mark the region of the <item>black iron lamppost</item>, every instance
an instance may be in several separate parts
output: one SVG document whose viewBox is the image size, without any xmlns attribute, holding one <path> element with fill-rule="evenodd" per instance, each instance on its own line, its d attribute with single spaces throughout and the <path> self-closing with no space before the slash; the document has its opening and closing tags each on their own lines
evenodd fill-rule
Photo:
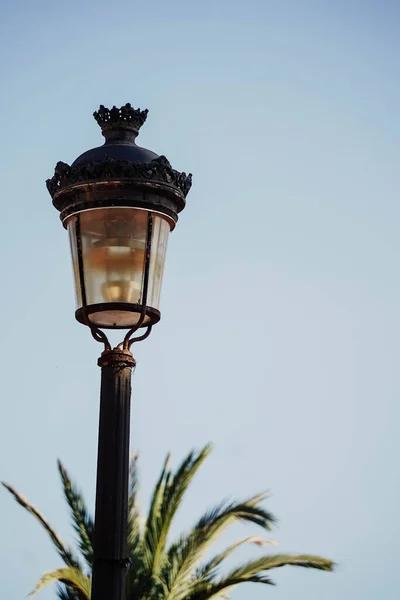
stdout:
<svg viewBox="0 0 400 600">
<path fill-rule="evenodd" d="M 98 363 L 101 368 L 101 388 L 92 586 L 92 600 L 122 600 L 125 596 L 125 576 L 130 563 L 127 554 L 128 482 L 131 376 L 135 361 L 130 350 L 132 344 L 146 338 L 160 318 L 159 305 L 163 271 L 169 233 L 175 226 L 179 213 L 185 206 L 185 198 L 191 186 L 191 176 L 174 170 L 166 158 L 136 145 L 135 139 L 147 116 L 147 110 L 133 109 L 129 103 L 122 107 L 109 109 L 101 106 L 94 116 L 105 138 L 104 145 L 87 151 L 76 159 L 71 166 L 61 162 L 57 163 L 54 176 L 46 182 L 55 207 L 59 210 L 62 223 L 69 232 L 77 302 L 76 319 L 89 327 L 95 340 L 105 345 Z M 119 345 L 113 349 L 105 333 L 107 329 L 128 330 Z M 145 333 L 134 336 L 142 328 Z"/>
</svg>

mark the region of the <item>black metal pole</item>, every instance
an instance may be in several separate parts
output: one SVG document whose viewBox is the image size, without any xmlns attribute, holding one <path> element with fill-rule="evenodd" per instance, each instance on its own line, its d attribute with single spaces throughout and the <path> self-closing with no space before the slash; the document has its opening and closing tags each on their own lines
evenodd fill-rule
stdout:
<svg viewBox="0 0 400 600">
<path fill-rule="evenodd" d="M 99 359 L 98 363 L 101 368 L 101 390 L 97 474 L 93 564 L 92 577 L 92 600 L 125 600 L 126 574 L 130 564 L 127 555 L 128 480 L 129 476 L 129 455 L 131 376 L 135 361 L 128 350 L 115 349 L 104 351 Z"/>
</svg>

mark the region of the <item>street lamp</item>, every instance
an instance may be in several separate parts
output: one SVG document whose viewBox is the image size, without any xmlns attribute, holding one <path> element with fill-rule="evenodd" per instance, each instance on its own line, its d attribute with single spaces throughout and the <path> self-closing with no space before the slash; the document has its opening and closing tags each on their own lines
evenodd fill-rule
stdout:
<svg viewBox="0 0 400 600">
<path fill-rule="evenodd" d="M 98 363 L 101 369 L 101 385 L 92 587 L 92 600 L 122 600 L 125 596 L 125 579 L 130 563 L 127 553 L 127 530 L 131 373 L 136 363 L 130 350 L 133 343 L 145 339 L 160 319 L 159 304 L 163 272 L 169 233 L 175 226 L 191 186 L 191 176 L 174 170 L 166 158 L 136 145 L 135 140 L 147 116 L 148 110 L 133 109 L 129 103 L 122 107 L 109 109 L 102 106 L 93 114 L 105 138 L 105 143 L 82 154 L 70 166 L 61 162 L 57 163 L 54 176 L 45 183 L 69 235 L 76 293 L 76 319 L 89 327 L 94 338 L 105 345 Z M 128 330 L 117 347 L 112 348 L 104 330 L 120 329 Z M 144 332 L 135 337 L 135 333 L 143 328 Z"/>
</svg>

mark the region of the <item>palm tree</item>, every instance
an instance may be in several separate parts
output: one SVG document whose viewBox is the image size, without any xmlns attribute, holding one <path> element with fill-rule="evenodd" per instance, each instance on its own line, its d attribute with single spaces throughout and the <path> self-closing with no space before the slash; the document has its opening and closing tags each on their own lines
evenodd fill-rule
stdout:
<svg viewBox="0 0 400 600">
<path fill-rule="evenodd" d="M 290 565 L 329 571 L 333 570 L 334 565 L 332 561 L 313 555 L 266 554 L 220 573 L 220 567 L 241 545 L 252 543 L 261 546 L 272 542 L 254 536 L 242 539 L 205 562 L 204 555 L 213 543 L 226 528 L 238 521 L 250 522 L 269 532 L 276 521 L 275 517 L 262 506 L 266 494 L 260 494 L 238 502 L 223 502 L 205 513 L 189 532 L 183 534 L 172 543 L 168 543 L 169 532 L 173 520 L 188 487 L 197 471 L 210 452 L 210 445 L 199 452 L 192 451 L 174 473 L 169 468 L 169 454 L 166 459 L 153 493 L 147 518 L 142 520 L 137 500 L 137 457 L 131 459 L 130 468 L 128 541 L 128 554 L 132 562 L 127 578 L 127 600 L 208 600 L 212 598 L 226 598 L 229 591 L 242 583 L 253 582 L 264 584 L 274 584 L 266 572 L 274 568 Z M 89 600 L 91 593 L 91 568 L 93 556 L 92 542 L 94 525 L 81 493 L 72 482 L 62 463 L 58 460 L 58 468 L 78 542 L 79 555 L 65 544 L 40 512 L 10 485 L 3 482 L 4 487 L 12 494 L 16 501 L 37 519 L 50 537 L 65 566 L 43 575 L 30 595 L 34 594 L 51 582 L 58 582 L 57 592 L 60 600 Z"/>
</svg>

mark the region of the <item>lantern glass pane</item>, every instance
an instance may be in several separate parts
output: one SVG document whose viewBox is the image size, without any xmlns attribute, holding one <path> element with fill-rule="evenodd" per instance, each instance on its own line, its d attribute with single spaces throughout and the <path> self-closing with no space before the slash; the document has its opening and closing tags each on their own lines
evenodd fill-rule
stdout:
<svg viewBox="0 0 400 600">
<path fill-rule="evenodd" d="M 153 214 L 153 227 L 151 249 L 150 261 L 149 280 L 147 298 L 147 305 L 158 309 L 160 304 L 161 289 L 168 241 L 170 229 L 168 222 L 160 216 Z"/>
<path fill-rule="evenodd" d="M 166 253 L 169 225 L 160 215 L 152 214 L 153 223 L 150 258 L 148 269 L 147 299 L 144 298 L 145 268 L 149 215 L 147 211 L 131 208 L 111 207 L 84 211 L 70 218 L 67 224 L 70 238 L 76 293 L 77 308 L 87 306 L 89 319 L 98 327 L 131 327 L 138 322 L 143 302 L 149 307 L 158 309 L 159 305 L 163 270 Z M 144 325 L 150 321 L 147 316 Z"/>
<path fill-rule="evenodd" d="M 73 215 L 70 219 L 68 223 L 68 227 L 70 246 L 74 279 L 75 294 L 76 306 L 77 309 L 82 306 L 82 297 L 79 272 L 78 254 L 77 249 L 76 226 L 77 217 Z"/>
</svg>

